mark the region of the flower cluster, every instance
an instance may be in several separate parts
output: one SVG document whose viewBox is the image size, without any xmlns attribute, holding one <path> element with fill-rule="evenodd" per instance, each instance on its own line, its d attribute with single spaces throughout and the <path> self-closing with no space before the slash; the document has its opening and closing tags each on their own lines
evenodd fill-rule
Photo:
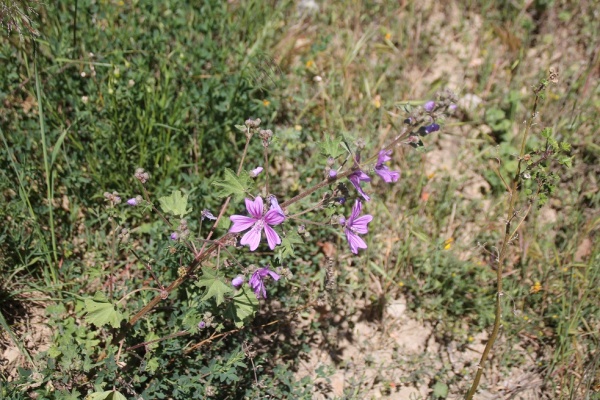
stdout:
<svg viewBox="0 0 600 400">
<path fill-rule="evenodd" d="M 390 183 L 395 182 L 399 179 L 400 173 L 399 171 L 391 171 L 388 166 L 383 164 L 391 160 L 392 151 L 383 149 L 378 154 L 377 162 L 374 167 L 374 170 L 385 182 Z M 371 178 L 362 170 L 360 168 L 358 164 L 359 161 L 358 156 L 355 165 L 355 171 L 351 173 L 348 177 L 349 180 L 362 197 L 367 201 L 370 201 L 370 197 L 365 193 L 360 184 L 360 182 L 370 182 Z"/>
</svg>

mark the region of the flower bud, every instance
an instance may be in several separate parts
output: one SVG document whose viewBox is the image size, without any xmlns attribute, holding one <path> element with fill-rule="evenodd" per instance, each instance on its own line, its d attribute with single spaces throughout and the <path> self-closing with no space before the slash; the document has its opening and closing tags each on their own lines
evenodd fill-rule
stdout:
<svg viewBox="0 0 600 400">
<path fill-rule="evenodd" d="M 245 279 L 244 276 L 240 275 L 236 276 L 231 282 L 232 286 L 233 286 L 237 289 L 241 287 L 244 282 Z"/>
<path fill-rule="evenodd" d="M 429 113 L 433 111 L 435 109 L 435 105 L 436 105 L 434 101 L 427 101 L 423 106 L 424 110 Z"/>
</svg>

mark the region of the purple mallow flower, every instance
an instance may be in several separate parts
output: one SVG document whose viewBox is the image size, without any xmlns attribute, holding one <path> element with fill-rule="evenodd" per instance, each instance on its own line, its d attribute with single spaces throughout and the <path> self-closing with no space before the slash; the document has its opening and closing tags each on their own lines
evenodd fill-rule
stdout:
<svg viewBox="0 0 600 400">
<path fill-rule="evenodd" d="M 177 241 L 179 238 L 179 234 L 176 232 L 174 232 L 170 234 L 170 239 L 174 241 Z"/>
<path fill-rule="evenodd" d="M 128 200 L 127 199 L 127 204 L 131 206 L 137 206 L 139 204 L 137 200 L 137 198 L 132 198 Z"/>
<path fill-rule="evenodd" d="M 270 204 L 270 210 L 274 210 L 280 213 L 284 218 L 285 220 L 285 214 L 282 208 L 281 208 L 275 195 L 269 195 L 268 198 L 268 200 Z"/>
<path fill-rule="evenodd" d="M 364 198 L 366 201 L 370 201 L 370 197 L 363 191 L 360 185 L 360 181 L 370 182 L 370 178 L 366 173 L 359 169 L 358 169 L 348 176 L 348 178 L 352 184 L 356 189 Z"/>
<path fill-rule="evenodd" d="M 242 238 L 240 242 L 243 245 L 248 245 L 251 251 L 255 251 L 260 242 L 262 229 L 265 233 L 270 249 L 273 250 L 275 246 L 281 243 L 281 239 L 278 235 L 271 227 L 272 226 L 281 224 L 285 220 L 285 216 L 278 210 L 271 208 L 263 217 L 264 206 L 262 198 L 259 196 L 253 201 L 247 198 L 245 200 L 246 207 L 251 216 L 233 215 L 229 217 L 233 224 L 228 232 L 237 233 L 250 229 Z"/>
<path fill-rule="evenodd" d="M 198 324 L 198 328 L 200 329 L 204 329 L 206 326 L 206 322 L 204 321 L 200 321 Z"/>
<path fill-rule="evenodd" d="M 390 150 L 381 150 L 378 155 L 377 162 L 375 166 L 375 171 L 384 181 L 388 183 L 395 182 L 399 179 L 400 173 L 399 171 L 391 171 L 384 163 L 392 159 L 391 158 L 392 151 Z"/>
<path fill-rule="evenodd" d="M 423 109 L 427 112 L 431 112 L 434 110 L 435 106 L 436 105 L 434 101 L 428 101 L 423 105 Z"/>
<path fill-rule="evenodd" d="M 237 289 L 241 287 L 244 282 L 245 278 L 243 275 L 238 275 L 238 276 L 234 278 L 231 282 L 232 286 L 233 286 Z"/>
<path fill-rule="evenodd" d="M 258 176 L 263 170 L 263 168 L 262 167 L 258 167 L 250 171 L 250 176 L 253 178 Z"/>
<path fill-rule="evenodd" d="M 368 225 L 374 217 L 369 214 L 359 217 L 362 207 L 360 200 L 356 200 L 350 216 L 347 220 L 342 217 L 339 222 L 345 226 L 344 231 L 351 250 L 354 254 L 358 254 L 358 249 L 366 249 L 367 245 L 359 235 L 368 233 Z"/>
<path fill-rule="evenodd" d="M 273 271 L 272 271 L 267 267 L 259 269 L 253 273 L 249 281 L 249 284 L 258 299 L 263 298 L 267 298 L 266 290 L 265 286 L 264 279 L 268 275 L 276 281 L 280 279 L 279 275 Z"/>
</svg>

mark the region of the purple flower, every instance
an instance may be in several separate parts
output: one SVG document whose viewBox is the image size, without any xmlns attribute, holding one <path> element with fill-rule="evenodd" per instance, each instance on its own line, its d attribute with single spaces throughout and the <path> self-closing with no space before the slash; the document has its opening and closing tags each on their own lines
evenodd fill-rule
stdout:
<svg viewBox="0 0 600 400">
<path fill-rule="evenodd" d="M 179 239 L 179 234 L 177 232 L 173 232 L 172 234 L 171 232 L 170 238 L 171 240 L 176 241 Z"/>
<path fill-rule="evenodd" d="M 348 178 L 353 185 L 359 193 L 363 196 L 366 201 L 370 201 L 370 197 L 363 191 L 360 185 L 360 181 L 370 182 L 370 178 L 366 173 L 359 169 L 358 169 L 348 176 Z"/>
<path fill-rule="evenodd" d="M 345 225 L 345 234 L 351 250 L 354 254 L 358 254 L 358 249 L 366 249 L 367 245 L 364 241 L 358 234 L 364 234 L 368 233 L 368 224 L 373 219 L 373 215 L 366 215 L 359 217 L 362 207 L 361 202 L 357 199 L 350 216 L 347 220 L 341 219 L 340 222 Z"/>
<path fill-rule="evenodd" d="M 244 282 L 245 278 L 243 275 L 239 275 L 233 279 L 231 283 L 233 287 L 234 286 L 237 290 L 240 286 L 241 287 Z"/>
<path fill-rule="evenodd" d="M 206 322 L 204 321 L 200 321 L 198 324 L 198 328 L 200 329 L 204 329 L 206 326 Z"/>
<path fill-rule="evenodd" d="M 262 167 L 258 167 L 252 170 L 251 169 L 250 176 L 253 178 L 258 176 L 263 170 L 263 168 Z"/>
<path fill-rule="evenodd" d="M 392 150 L 381 150 L 378 155 L 377 162 L 375 166 L 375 171 L 384 181 L 388 183 L 395 182 L 399 179 L 400 173 L 399 171 L 390 171 L 388 167 L 383 164 L 391 159 Z"/>
<path fill-rule="evenodd" d="M 431 112 L 434 110 L 435 106 L 436 105 L 434 101 L 427 101 L 423 106 L 424 110 L 427 112 Z"/>
<path fill-rule="evenodd" d="M 281 277 L 276 273 L 272 271 L 267 267 L 263 268 L 259 269 L 253 273 L 249 281 L 249 284 L 258 299 L 263 298 L 267 298 L 265 285 L 264 278 L 268 275 L 276 281 Z"/>
<path fill-rule="evenodd" d="M 272 208 L 263 216 L 264 206 L 262 198 L 259 196 L 253 201 L 247 198 L 245 200 L 246 208 L 252 217 L 237 215 L 230 216 L 230 220 L 234 223 L 228 232 L 237 233 L 250 229 L 242 238 L 240 242 L 243 245 L 248 245 L 251 251 L 255 251 L 260 242 L 262 229 L 265 233 L 270 249 L 273 250 L 275 246 L 281 243 L 281 240 L 277 233 L 271 228 L 271 225 L 279 225 L 286 219 L 282 212 Z"/>
<path fill-rule="evenodd" d="M 453 103 L 452 103 L 448 106 L 448 110 L 451 114 L 452 113 L 457 109 L 457 105 Z"/>
<path fill-rule="evenodd" d="M 337 171 L 333 169 L 329 170 L 329 178 L 333 179 L 334 178 L 337 176 Z"/>
<path fill-rule="evenodd" d="M 201 213 L 201 220 L 207 219 L 211 220 L 215 220 L 217 219 L 208 209 L 204 209 Z"/>
<path fill-rule="evenodd" d="M 127 199 L 127 204 L 131 206 L 137 206 L 139 204 L 137 200 L 137 198 L 132 198 L 128 200 Z"/>
<path fill-rule="evenodd" d="M 425 136 L 433 132 L 439 131 L 440 127 L 440 125 L 436 123 L 433 123 L 431 124 L 420 128 L 420 132 L 422 136 Z"/>
<path fill-rule="evenodd" d="M 285 214 L 281 207 L 280 206 L 277 199 L 275 195 L 269 195 L 268 198 L 270 205 L 270 210 L 274 210 L 280 213 L 284 218 L 285 220 Z"/>
</svg>

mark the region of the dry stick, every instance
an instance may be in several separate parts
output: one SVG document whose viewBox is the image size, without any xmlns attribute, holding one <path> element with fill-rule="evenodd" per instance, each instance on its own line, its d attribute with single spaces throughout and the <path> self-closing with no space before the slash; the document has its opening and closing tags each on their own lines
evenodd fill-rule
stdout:
<svg viewBox="0 0 600 400">
<path fill-rule="evenodd" d="M 165 289 L 165 293 L 170 293 L 182 284 L 196 269 L 201 264 L 218 248 L 225 245 L 232 239 L 237 236 L 237 233 L 227 233 L 217 240 L 205 250 L 206 242 L 188 267 L 185 274 L 180 276 L 167 287 Z M 140 319 L 157 305 L 160 301 L 166 299 L 161 295 L 157 295 L 145 306 L 133 316 L 113 339 L 112 343 L 115 344 L 124 339 L 128 330 L 134 326 Z M 289 200 L 282 203 L 281 208 L 286 207 L 299 201 L 320 189 L 350 175 L 356 171 L 357 166 L 332 178 L 326 179 Z M 206 240 L 208 241 L 213 233 L 219 219 L 224 213 L 230 198 L 228 198 L 222 208 L 218 218 L 213 227 Z M 399 143 L 406 137 L 406 129 L 385 148 L 390 148 Z M 243 161 L 246 154 L 250 137 L 248 137 L 247 142 L 238 171 L 238 176 L 241 171 Z M 374 159 L 378 156 L 376 155 L 369 158 Z"/>
<path fill-rule="evenodd" d="M 507 247 L 516 231 L 511 231 L 511 223 L 518 213 L 515 208 L 522 161 L 525 151 L 526 141 L 531 127 L 536 116 L 539 97 L 539 93 L 545 88 L 545 84 L 543 83 L 534 90 L 535 95 L 533 109 L 531 117 L 526 125 L 521 144 L 518 166 L 512 181 L 511 187 L 509 191 L 509 203 L 507 213 L 507 219 L 504 236 L 497 263 L 496 277 L 497 285 L 497 291 L 495 307 L 495 318 L 492 332 L 484 350 L 477 368 L 476 376 L 470 389 L 466 396 L 466 400 L 472 399 L 479 385 L 483 371 L 483 367 L 489 355 L 496 340 L 501 326 L 502 310 L 502 305 L 501 298 L 503 295 L 503 268 L 507 253 Z M 518 228 L 526 216 L 524 215 L 517 227 Z"/>
</svg>

